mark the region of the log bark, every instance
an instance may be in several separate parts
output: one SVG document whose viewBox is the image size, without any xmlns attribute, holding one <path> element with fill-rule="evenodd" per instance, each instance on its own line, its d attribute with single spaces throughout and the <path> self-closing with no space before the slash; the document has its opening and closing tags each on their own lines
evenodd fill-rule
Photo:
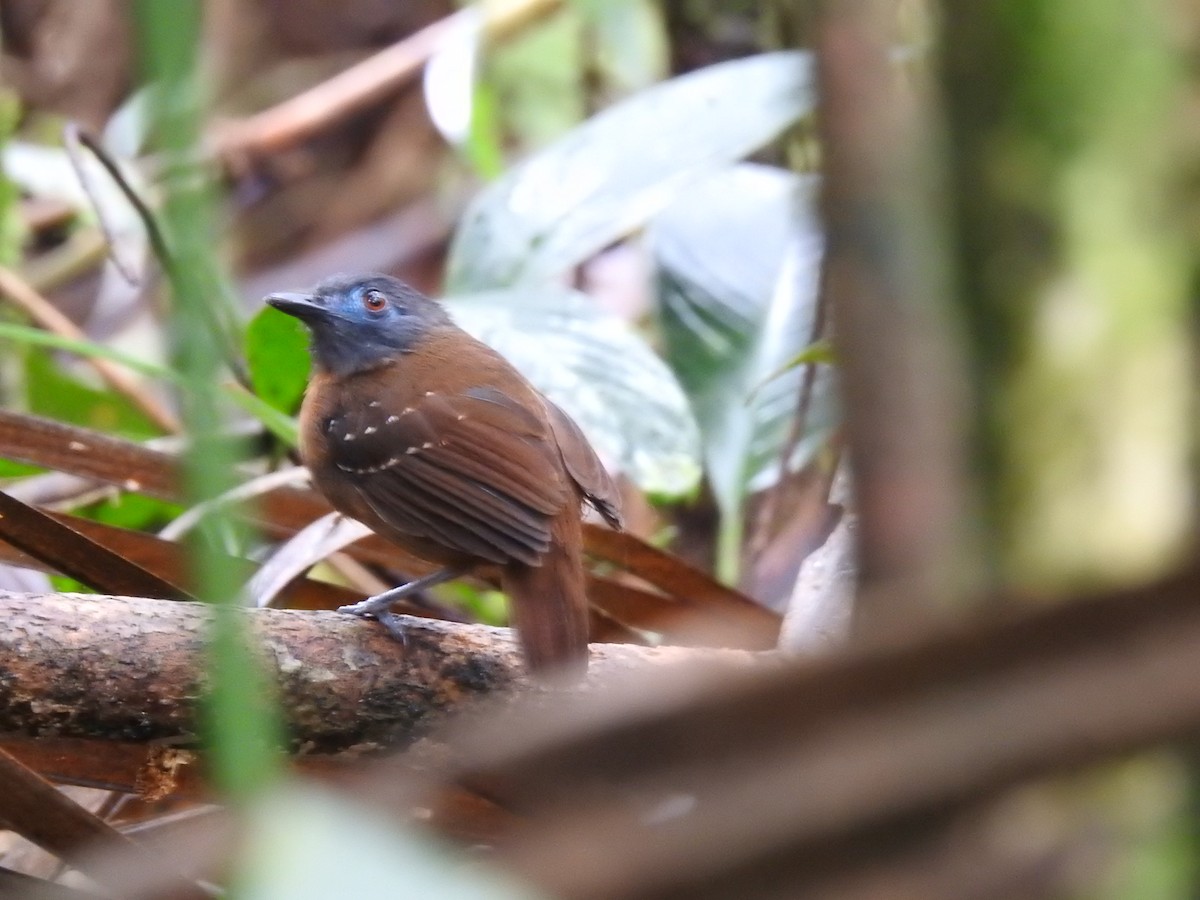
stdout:
<svg viewBox="0 0 1200 900">
<path fill-rule="evenodd" d="M 666 666 L 700 659 L 741 668 L 771 654 L 606 644 L 593 644 L 589 675 L 577 685 L 560 687 L 530 681 L 511 630 L 406 617 L 407 645 L 396 643 L 375 624 L 337 613 L 270 609 L 245 611 L 278 694 L 296 753 L 364 752 L 407 744 L 445 717 L 479 699 L 501 693 L 552 696 L 565 689 L 586 694 L 611 677 L 640 665 Z M 211 610 L 198 603 L 96 595 L 0 593 L 0 712 L 0 733 L 142 742 L 185 743 L 193 737 L 197 698 L 204 694 L 204 643 Z"/>
</svg>

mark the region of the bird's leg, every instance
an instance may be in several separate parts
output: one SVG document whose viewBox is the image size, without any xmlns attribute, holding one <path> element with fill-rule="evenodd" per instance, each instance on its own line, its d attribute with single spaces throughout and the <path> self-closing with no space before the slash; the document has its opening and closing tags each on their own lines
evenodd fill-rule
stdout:
<svg viewBox="0 0 1200 900">
<path fill-rule="evenodd" d="M 383 625 L 392 637 L 405 644 L 407 640 L 404 628 L 398 616 L 390 611 L 391 604 L 409 595 L 460 576 L 466 572 L 464 567 L 447 567 L 354 604 L 339 607 L 338 612 L 364 617 L 373 617 Z"/>
</svg>

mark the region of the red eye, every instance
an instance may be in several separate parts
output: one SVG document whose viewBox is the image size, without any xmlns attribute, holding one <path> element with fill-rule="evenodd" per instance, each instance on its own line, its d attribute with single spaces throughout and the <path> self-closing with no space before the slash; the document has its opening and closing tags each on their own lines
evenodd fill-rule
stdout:
<svg viewBox="0 0 1200 900">
<path fill-rule="evenodd" d="M 386 307 L 387 303 L 386 297 L 381 291 L 372 289 L 367 291 L 363 294 L 362 301 L 364 307 L 368 310 L 374 312 L 382 311 Z"/>
</svg>

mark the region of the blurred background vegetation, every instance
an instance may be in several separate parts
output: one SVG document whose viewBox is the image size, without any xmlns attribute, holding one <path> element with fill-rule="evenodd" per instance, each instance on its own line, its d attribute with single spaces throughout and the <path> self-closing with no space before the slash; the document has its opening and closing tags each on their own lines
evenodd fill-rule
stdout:
<svg viewBox="0 0 1200 900">
<path fill-rule="evenodd" d="M 818 649 L 978 613 L 983 606 L 1057 604 L 1079 590 L 1133 584 L 1169 571 L 1190 555 L 1196 529 L 1195 302 L 1200 214 L 1199 13 L 1180 0 L 995 0 L 969 4 L 915 0 L 741 3 L 733 0 L 517 0 L 469 5 L 448 2 L 8 0 L 0 8 L 0 391 L 3 407 L 177 450 L 186 435 L 189 491 L 182 504 L 104 485 L 57 482 L 16 456 L 0 460 L 0 477 L 27 503 L 151 533 L 246 478 L 287 467 L 309 361 L 299 323 L 261 305 L 266 292 L 305 288 L 331 272 L 385 271 L 445 300 L 459 325 L 492 344 L 575 417 L 622 483 L 630 529 L 793 621 L 791 646 Z M 1189 755 L 1159 750 L 1065 780 L 1025 787 L 987 811 L 988 846 L 1037 845 L 1044 869 L 995 896 L 1184 897 L 1196 894 L 1196 786 Z M 352 813 L 300 790 L 267 797 L 275 722 L 232 620 L 218 618 L 205 739 L 217 750 L 213 776 L 228 800 L 255 808 L 261 828 L 245 849 L 245 891 L 285 896 L 297 854 L 271 854 L 272 841 L 318 847 Z M 341 882 L 346 864 L 377 880 L 412 876 L 413 895 L 523 896 L 524 887 L 480 882 L 410 834 L 405 847 L 358 821 L 356 854 L 311 862 L 310 896 Z M 236 606 L 239 586 L 221 558 L 263 559 L 271 542 L 216 513 L 192 542 L 198 596 Z M 855 522 L 860 598 L 847 639 L 848 594 L 825 590 L 819 615 L 804 613 L 804 559 L 845 523 Z M 488 589 L 459 583 L 433 598 L 456 616 L 502 625 L 503 607 Z M 62 574 L 0 565 L 0 589 L 88 590 Z M 152 211 L 151 227 L 100 163 L 110 158 Z M 0 865 L 41 873 L 32 852 L 14 844 Z M 840 465 L 853 470 L 854 502 L 830 492 Z M 320 577 L 369 591 L 342 568 L 323 566 Z M 372 869 L 374 841 L 398 861 Z M 287 821 L 310 821 L 309 834 L 288 834 Z"/>
</svg>

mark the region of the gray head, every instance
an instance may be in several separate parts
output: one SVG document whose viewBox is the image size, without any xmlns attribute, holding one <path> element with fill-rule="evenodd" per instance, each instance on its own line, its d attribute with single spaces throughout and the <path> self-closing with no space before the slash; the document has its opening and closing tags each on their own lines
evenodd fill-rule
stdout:
<svg viewBox="0 0 1200 900">
<path fill-rule="evenodd" d="M 353 276 L 337 275 L 321 281 L 310 293 L 277 293 L 265 298 L 268 304 L 303 321 L 312 332 L 312 356 L 319 367 L 337 375 L 344 375 L 373 368 L 414 348 L 431 329 L 450 324 L 450 318 L 440 304 L 426 297 L 398 279 L 380 274 Z"/>
</svg>

